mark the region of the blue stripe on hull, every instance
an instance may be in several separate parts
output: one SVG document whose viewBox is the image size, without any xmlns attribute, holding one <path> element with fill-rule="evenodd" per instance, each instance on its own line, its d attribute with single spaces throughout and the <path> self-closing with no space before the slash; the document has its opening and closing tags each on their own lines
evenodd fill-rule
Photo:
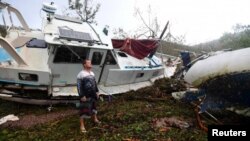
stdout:
<svg viewBox="0 0 250 141">
<path fill-rule="evenodd" d="M 0 84 L 18 84 L 30 86 L 39 86 L 39 84 L 35 84 L 31 82 L 17 82 L 8 80 L 4 80 L 0 79 Z"/>
</svg>

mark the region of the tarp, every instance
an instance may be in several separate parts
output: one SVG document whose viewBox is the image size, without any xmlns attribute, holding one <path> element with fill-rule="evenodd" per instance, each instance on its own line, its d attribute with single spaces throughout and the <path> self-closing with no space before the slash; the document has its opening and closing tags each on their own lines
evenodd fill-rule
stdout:
<svg viewBox="0 0 250 141">
<path fill-rule="evenodd" d="M 124 52 L 125 52 L 130 55 L 139 59 L 142 59 L 146 57 L 151 53 L 155 52 L 158 46 L 158 42 L 157 40 L 141 39 L 143 40 L 127 39 L 112 39 L 112 43 L 114 48 L 119 49 Z"/>
<path fill-rule="evenodd" d="M 188 52 L 180 52 L 180 53 L 183 63 L 183 64 L 186 68 L 191 61 L 190 54 L 189 52 Z"/>
</svg>

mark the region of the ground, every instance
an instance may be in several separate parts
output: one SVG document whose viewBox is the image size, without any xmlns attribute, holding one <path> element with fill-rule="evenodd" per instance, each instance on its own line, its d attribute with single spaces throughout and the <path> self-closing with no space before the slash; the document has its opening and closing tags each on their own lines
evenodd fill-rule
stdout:
<svg viewBox="0 0 250 141">
<path fill-rule="evenodd" d="M 177 101 L 171 97 L 171 92 L 185 89 L 183 83 L 181 83 L 174 80 L 164 79 L 163 80 L 157 81 L 154 86 L 141 89 L 137 91 L 131 91 L 125 94 L 115 95 L 110 102 L 105 97 L 103 101 L 99 101 L 98 105 L 99 111 L 99 119 L 103 122 L 99 125 L 95 125 L 90 119 L 86 121 L 86 125 L 87 133 L 80 133 L 79 126 L 79 117 L 74 105 L 54 105 L 51 112 L 48 111 L 46 106 L 37 106 L 13 103 L 14 102 L 0 101 L 0 118 L 9 114 L 16 114 L 21 120 L 13 122 L 8 122 L 0 126 L 0 140 L 15 140 L 19 141 L 28 140 L 36 141 L 60 140 L 67 141 L 90 140 L 108 140 L 112 141 L 117 140 L 131 141 L 148 140 L 181 141 L 207 141 L 207 133 L 199 128 L 194 113 L 194 107 L 190 104 Z M 169 118 L 189 125 L 183 128 L 176 124 L 169 124 L 169 126 L 160 126 L 156 127 L 155 123 L 161 119 L 168 119 Z M 209 123 L 209 120 L 203 122 Z"/>
</svg>

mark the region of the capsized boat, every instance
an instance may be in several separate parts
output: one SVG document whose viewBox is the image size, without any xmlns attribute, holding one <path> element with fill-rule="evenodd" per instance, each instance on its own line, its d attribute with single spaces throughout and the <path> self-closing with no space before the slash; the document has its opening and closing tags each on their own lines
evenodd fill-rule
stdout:
<svg viewBox="0 0 250 141">
<path fill-rule="evenodd" d="M 93 25 L 75 18 L 55 14 L 57 8 L 52 4 L 45 3 L 42 9 L 46 14 L 43 19 L 42 24 L 42 30 L 31 30 L 19 11 L 7 3 L 0 2 L 0 8 L 16 15 L 22 25 L 22 28 L 16 28 L 12 26 L 6 26 L 8 33 L 5 38 L 0 37 L 0 98 L 13 101 L 31 104 L 47 104 L 66 103 L 73 102 L 77 99 L 76 76 L 82 69 L 81 62 L 85 59 L 90 59 L 93 65 L 92 69 L 99 87 L 100 93 L 108 95 L 116 94 L 138 89 L 152 84 L 157 79 L 164 77 L 164 66 L 159 58 L 152 54 L 159 45 L 159 40 L 125 40 L 120 42 L 122 49 L 114 48 L 115 41 L 112 42 L 110 37 L 104 32 Z M 10 21 L 13 21 L 10 14 Z"/>
<path fill-rule="evenodd" d="M 207 58 L 202 60 L 200 60 L 197 62 L 189 69 L 184 78 L 186 81 L 194 86 L 199 87 L 205 85 L 206 85 L 207 81 L 208 81 L 215 78 L 224 76 L 225 77 L 234 76 L 240 74 L 244 75 L 245 76 L 249 75 L 250 69 L 249 61 L 250 59 L 250 48 L 245 48 L 243 49 L 242 49 L 231 51 L 222 52 L 218 54 L 218 53 Z"/>
<path fill-rule="evenodd" d="M 208 54 L 204 59 L 199 60 L 190 67 L 184 76 L 184 80 L 193 86 L 199 88 L 206 95 L 206 99 L 203 103 L 203 111 L 206 109 L 215 109 L 228 108 L 232 109 L 232 107 L 243 108 L 249 108 L 250 104 L 250 67 L 249 63 L 250 57 L 250 48 L 249 47 L 245 48 L 231 51 L 220 51 Z M 250 115 L 250 111 L 246 114 Z"/>
</svg>

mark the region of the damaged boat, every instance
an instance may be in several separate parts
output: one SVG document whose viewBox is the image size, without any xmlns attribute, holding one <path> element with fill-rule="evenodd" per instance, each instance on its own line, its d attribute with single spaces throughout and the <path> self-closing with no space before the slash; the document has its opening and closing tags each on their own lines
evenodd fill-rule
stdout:
<svg viewBox="0 0 250 141">
<path fill-rule="evenodd" d="M 42 23 L 42 30 L 31 30 L 19 11 L 7 3 L 0 2 L 0 8 L 16 15 L 23 28 L 15 28 L 11 22 L 12 26 L 6 26 L 7 34 L 5 38 L 0 37 L 0 93 L 0 98 L 13 101 L 30 104 L 37 104 L 41 105 L 46 104 L 66 103 L 73 102 L 77 99 L 76 76 L 82 69 L 81 62 L 85 59 L 92 60 L 93 70 L 101 94 L 110 95 L 138 89 L 152 84 L 155 80 L 164 76 L 164 66 L 159 59 L 153 53 L 159 45 L 159 40 L 113 40 L 104 32 L 93 25 L 74 18 L 55 14 L 56 8 L 53 4 L 44 4 L 42 9 L 45 13 Z M 9 15 L 10 21 L 13 21 L 11 15 Z"/>
<path fill-rule="evenodd" d="M 250 67 L 249 63 L 250 57 L 250 47 L 235 50 L 219 51 L 211 53 L 204 55 L 198 59 L 195 63 L 191 64 L 187 70 L 184 76 L 184 80 L 190 84 L 194 87 L 199 88 L 199 94 L 203 93 L 206 97 L 203 102 L 201 108 L 202 112 L 208 109 L 218 110 L 224 108 L 233 111 L 236 109 L 249 109 L 247 110 L 242 110 L 246 112 L 241 114 L 245 115 L 250 116 L 250 109 L 249 111 L 250 103 Z"/>
</svg>

